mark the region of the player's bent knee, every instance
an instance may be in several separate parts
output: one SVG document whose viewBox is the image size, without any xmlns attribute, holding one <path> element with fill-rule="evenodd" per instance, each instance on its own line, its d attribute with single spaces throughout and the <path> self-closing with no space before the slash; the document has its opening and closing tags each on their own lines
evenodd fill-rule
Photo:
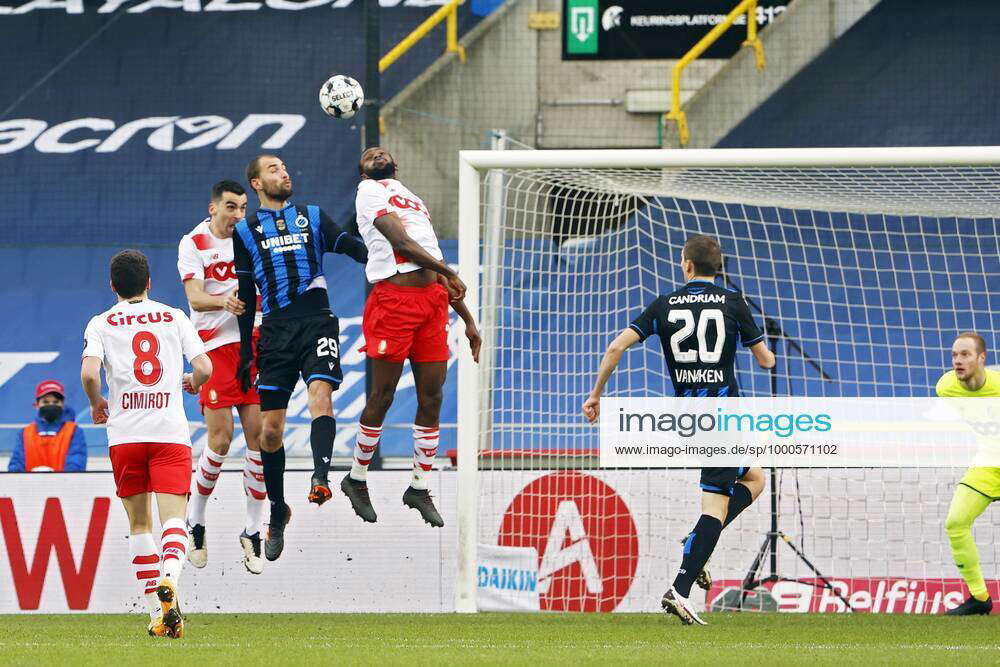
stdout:
<svg viewBox="0 0 1000 667">
<path fill-rule="evenodd" d="M 419 409 L 427 411 L 439 411 L 443 401 L 443 392 L 438 391 L 436 392 L 421 392 L 417 394 L 418 406 Z"/>
<path fill-rule="evenodd" d="M 950 514 L 946 517 L 945 524 L 945 532 L 949 538 L 956 538 L 963 537 L 971 533 L 971 522 L 959 515 Z"/>
<path fill-rule="evenodd" d="M 209 434 L 208 443 L 211 450 L 215 453 L 221 456 L 227 456 L 231 443 L 233 434 L 231 430 L 226 432 Z"/>
<path fill-rule="evenodd" d="M 368 400 L 368 404 L 375 410 L 384 415 L 391 406 L 395 394 L 394 388 L 390 390 L 382 389 L 374 390 Z"/>
<path fill-rule="evenodd" d="M 262 433 L 260 441 L 260 450 L 270 453 L 276 452 L 282 445 L 282 429 L 278 429 L 273 425 L 269 425 L 265 424 Z"/>
<path fill-rule="evenodd" d="M 310 393 L 308 404 L 308 408 L 313 417 L 323 414 L 329 415 L 332 414 L 332 398 L 330 394 L 315 394 Z"/>
<path fill-rule="evenodd" d="M 766 484 L 766 476 L 761 468 L 754 467 L 749 470 L 740 481 L 751 492 L 751 497 L 755 500 L 762 492 Z"/>
</svg>

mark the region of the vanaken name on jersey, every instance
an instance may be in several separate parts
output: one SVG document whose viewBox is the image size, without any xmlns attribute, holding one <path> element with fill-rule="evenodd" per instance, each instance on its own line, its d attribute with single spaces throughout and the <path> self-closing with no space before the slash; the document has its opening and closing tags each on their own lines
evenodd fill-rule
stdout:
<svg viewBox="0 0 1000 667">
<path fill-rule="evenodd" d="M 725 381 L 724 372 L 719 369 L 677 369 L 675 373 L 675 382 L 682 383 L 705 383 L 720 384 Z"/>
</svg>

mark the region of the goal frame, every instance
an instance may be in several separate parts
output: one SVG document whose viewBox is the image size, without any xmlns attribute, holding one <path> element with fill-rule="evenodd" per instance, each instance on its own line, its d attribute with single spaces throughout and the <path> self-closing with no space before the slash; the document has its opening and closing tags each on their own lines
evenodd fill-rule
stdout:
<svg viewBox="0 0 1000 667">
<path fill-rule="evenodd" d="M 1000 166 L 1000 146 L 954 146 L 950 147 L 915 147 L 712 149 L 673 150 L 669 149 L 581 150 L 464 150 L 459 152 L 458 258 L 460 276 L 467 287 L 465 303 L 478 322 L 483 321 L 480 309 L 480 246 L 482 177 L 489 169 L 710 168 L 826 168 L 969 167 Z M 457 438 L 458 511 L 457 571 L 455 593 L 455 612 L 472 613 L 477 611 L 477 578 L 478 506 L 479 498 L 478 455 L 480 407 L 480 376 L 469 350 L 462 347 L 458 354 Z M 488 332 L 483 331 L 482 356 L 488 358 L 493 345 Z"/>
</svg>

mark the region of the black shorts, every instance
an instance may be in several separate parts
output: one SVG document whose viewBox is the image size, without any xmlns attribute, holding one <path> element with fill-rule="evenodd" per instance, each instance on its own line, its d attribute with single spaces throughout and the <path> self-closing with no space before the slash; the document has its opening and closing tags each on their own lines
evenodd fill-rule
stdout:
<svg viewBox="0 0 1000 667">
<path fill-rule="evenodd" d="M 704 491 L 728 496 L 732 495 L 735 484 L 740 479 L 749 471 L 749 467 L 728 467 L 724 468 L 701 468 L 700 486 Z"/>
<path fill-rule="evenodd" d="M 339 351 L 339 321 L 332 313 L 303 318 L 293 318 L 270 321 L 265 319 L 260 328 L 257 365 L 258 369 L 257 389 L 260 395 L 262 411 L 285 409 L 300 374 L 307 385 L 315 380 L 322 380 L 330 384 L 336 391 L 342 380 Z"/>
</svg>

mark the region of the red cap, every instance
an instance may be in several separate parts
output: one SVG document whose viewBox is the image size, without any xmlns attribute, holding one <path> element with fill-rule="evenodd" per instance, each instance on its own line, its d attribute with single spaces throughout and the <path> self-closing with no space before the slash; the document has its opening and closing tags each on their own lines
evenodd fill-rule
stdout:
<svg viewBox="0 0 1000 667">
<path fill-rule="evenodd" d="M 37 385 L 35 392 L 35 398 L 36 400 L 47 394 L 54 393 L 59 395 L 60 397 L 65 398 L 65 391 L 64 387 L 59 381 L 49 379 L 51 380 L 44 380 Z"/>
</svg>

